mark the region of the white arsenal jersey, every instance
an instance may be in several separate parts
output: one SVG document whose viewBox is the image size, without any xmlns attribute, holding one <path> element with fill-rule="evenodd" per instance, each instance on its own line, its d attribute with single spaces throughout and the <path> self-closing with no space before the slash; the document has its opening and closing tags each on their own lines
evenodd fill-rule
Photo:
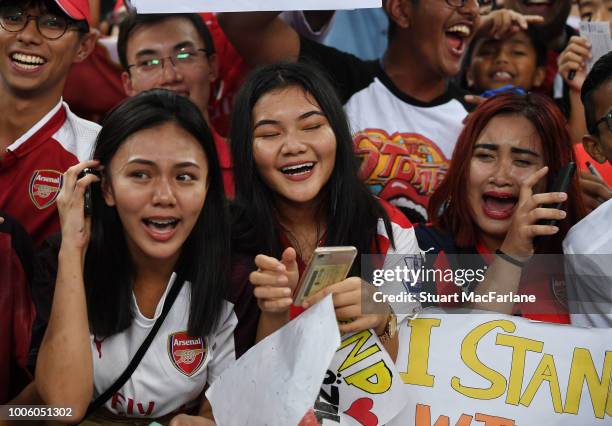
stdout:
<svg viewBox="0 0 612 426">
<path fill-rule="evenodd" d="M 228 365 L 235 361 L 236 357 L 233 333 L 238 321 L 231 302 L 225 301 L 217 328 L 205 339 L 187 336 L 190 301 L 190 283 L 186 282 L 183 286 L 154 340 L 131 377 L 116 394 L 106 402 L 105 408 L 115 414 L 128 417 L 160 417 L 170 413 L 190 402 L 199 398 L 207 383 L 212 383 Z M 130 327 L 122 332 L 100 340 L 91 335 L 94 372 L 94 398 L 108 389 L 126 368 L 161 313 L 168 292 L 177 275 L 173 274 L 165 292 L 157 306 L 154 318 L 146 318 L 140 313 L 133 295 L 132 300 L 134 319 Z"/>
</svg>

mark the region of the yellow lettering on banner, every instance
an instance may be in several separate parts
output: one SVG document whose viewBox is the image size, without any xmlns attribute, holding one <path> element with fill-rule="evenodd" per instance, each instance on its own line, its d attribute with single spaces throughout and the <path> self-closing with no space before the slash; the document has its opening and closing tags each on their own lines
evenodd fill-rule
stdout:
<svg viewBox="0 0 612 426">
<path fill-rule="evenodd" d="M 490 368 L 481 362 L 477 355 L 477 349 L 479 342 L 484 336 L 497 327 L 502 328 L 505 332 L 510 332 L 514 331 L 516 327 L 513 322 L 506 320 L 495 320 L 479 325 L 466 335 L 461 346 L 461 357 L 466 366 L 476 373 L 490 382 L 491 386 L 487 388 L 474 388 L 461 385 L 459 377 L 454 376 L 451 380 L 451 387 L 456 391 L 469 398 L 488 400 L 500 397 L 504 392 L 506 388 L 506 380 L 504 376 L 495 370 Z"/>
<path fill-rule="evenodd" d="M 586 379 L 595 417 L 603 419 L 605 415 L 612 416 L 612 397 L 610 387 L 612 372 L 612 352 L 607 351 L 605 356 L 601 379 L 600 379 L 596 369 L 590 352 L 584 348 L 575 348 L 573 356 L 567 390 L 564 413 L 577 414 L 582 393 L 583 384 Z"/>
<path fill-rule="evenodd" d="M 441 319 L 431 318 L 418 318 L 410 321 L 408 326 L 411 328 L 410 337 L 410 341 L 408 353 L 407 368 L 406 372 L 400 372 L 400 377 L 404 383 L 409 384 L 431 387 L 434 385 L 434 376 L 428 374 L 428 366 L 430 345 L 431 333 L 433 327 L 439 327 L 441 323 Z"/>
<path fill-rule="evenodd" d="M 535 395 L 539 389 L 543 381 L 547 381 L 549 385 L 554 411 L 558 413 L 562 413 L 563 409 L 558 376 L 553 356 L 549 354 L 544 354 L 534 373 L 534 374 L 520 400 L 520 404 L 528 407 L 531 403 Z"/>
<path fill-rule="evenodd" d="M 543 342 L 515 336 L 499 334 L 496 339 L 496 344 L 513 348 L 511 367 L 506 398 L 506 403 L 514 405 L 518 405 L 521 394 L 523 382 L 525 364 L 526 352 L 528 351 L 541 353 L 544 345 Z M 515 327 L 510 331 L 515 332 Z"/>
<path fill-rule="evenodd" d="M 380 394 L 389 390 L 392 384 L 392 373 L 382 359 L 380 361 L 348 376 L 344 379 L 347 384 L 354 386 L 370 394 Z"/>
<path fill-rule="evenodd" d="M 372 335 L 371 330 L 365 330 L 351 336 L 350 336 L 342 342 L 338 351 L 341 350 L 354 343 L 355 345 L 347 357 L 339 367 L 338 371 L 342 371 L 378 352 L 381 350 L 378 345 L 374 344 L 362 351 L 361 349 Z"/>
</svg>

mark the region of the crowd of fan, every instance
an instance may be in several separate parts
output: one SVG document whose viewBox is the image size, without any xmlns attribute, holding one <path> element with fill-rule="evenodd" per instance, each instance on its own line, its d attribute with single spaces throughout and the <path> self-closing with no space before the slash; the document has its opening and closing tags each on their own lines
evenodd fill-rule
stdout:
<svg viewBox="0 0 612 426">
<path fill-rule="evenodd" d="M 103 424 L 131 417 L 155 418 L 175 424 L 215 424 L 202 390 L 233 360 L 328 293 L 334 293 L 334 305 L 342 333 L 373 328 L 392 355 L 398 348 L 390 324 L 400 306 L 378 314 L 362 312 L 361 294 L 369 288 L 359 277 L 359 261 L 348 278 L 294 308 L 291 295 L 315 248 L 320 245 L 352 245 L 362 254 L 478 253 L 490 267 L 484 284 L 463 287 L 432 282 L 429 291 L 446 294 L 464 291 L 534 293 L 544 301 L 536 306 L 509 304 L 492 309 L 543 321 L 595 327 L 612 327 L 612 277 L 594 282 L 559 273 L 575 303 L 564 303 L 547 287 L 552 273 L 527 266 L 533 254 L 612 255 L 612 52 L 593 62 L 590 42 L 574 27 L 579 20 L 612 22 L 612 11 L 605 0 L 578 0 L 571 16 L 572 0 L 382 0 L 383 8 L 341 11 L 139 14 L 121 0 L 0 0 L 0 300 L 0 403 L 45 404 L 75 407 L 75 420 L 85 417 L 89 403 L 105 392 L 125 368 L 175 289 L 168 316 L 157 335 L 183 333 L 215 354 L 204 368 L 186 371 L 166 360 L 189 384 L 158 378 L 154 354 L 166 359 L 167 337 L 157 337 L 120 395 L 133 395 L 131 412 L 113 396 L 90 417 Z M 556 174 L 572 161 L 578 168 L 564 192 L 549 192 Z M 133 409 L 134 402 L 156 401 L 149 412 Z"/>
</svg>

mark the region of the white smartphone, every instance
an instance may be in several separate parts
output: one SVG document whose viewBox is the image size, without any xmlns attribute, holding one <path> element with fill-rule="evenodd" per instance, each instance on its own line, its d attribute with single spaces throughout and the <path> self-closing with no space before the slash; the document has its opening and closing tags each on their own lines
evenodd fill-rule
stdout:
<svg viewBox="0 0 612 426">
<path fill-rule="evenodd" d="M 334 247 L 317 247 L 314 251 L 305 271 L 300 278 L 295 294 L 294 301 L 294 306 L 299 306 L 303 303 L 304 299 L 329 285 L 336 283 L 345 279 L 352 266 L 357 254 L 357 249 L 352 246 L 338 246 Z"/>
</svg>

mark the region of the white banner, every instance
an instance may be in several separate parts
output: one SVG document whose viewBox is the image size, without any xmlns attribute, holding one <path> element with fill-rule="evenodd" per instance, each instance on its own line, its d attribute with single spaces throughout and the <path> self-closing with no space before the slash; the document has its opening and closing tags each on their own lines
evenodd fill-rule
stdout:
<svg viewBox="0 0 612 426">
<path fill-rule="evenodd" d="M 139 13 L 182 13 L 255 11 L 277 11 L 300 10 L 334 10 L 347 9 L 376 8 L 381 7 L 381 0 L 174 0 L 170 1 L 166 0 L 131 0 L 132 5 L 136 7 Z"/>
<path fill-rule="evenodd" d="M 490 314 L 444 314 L 437 310 L 428 311 L 400 328 L 400 346 L 396 364 L 400 376 L 408 390 L 409 402 L 403 412 L 387 424 L 391 426 L 443 426 L 458 425 L 462 426 L 595 425 L 612 425 L 612 329 L 585 329 L 576 327 L 532 322 L 523 318 Z"/>
</svg>

